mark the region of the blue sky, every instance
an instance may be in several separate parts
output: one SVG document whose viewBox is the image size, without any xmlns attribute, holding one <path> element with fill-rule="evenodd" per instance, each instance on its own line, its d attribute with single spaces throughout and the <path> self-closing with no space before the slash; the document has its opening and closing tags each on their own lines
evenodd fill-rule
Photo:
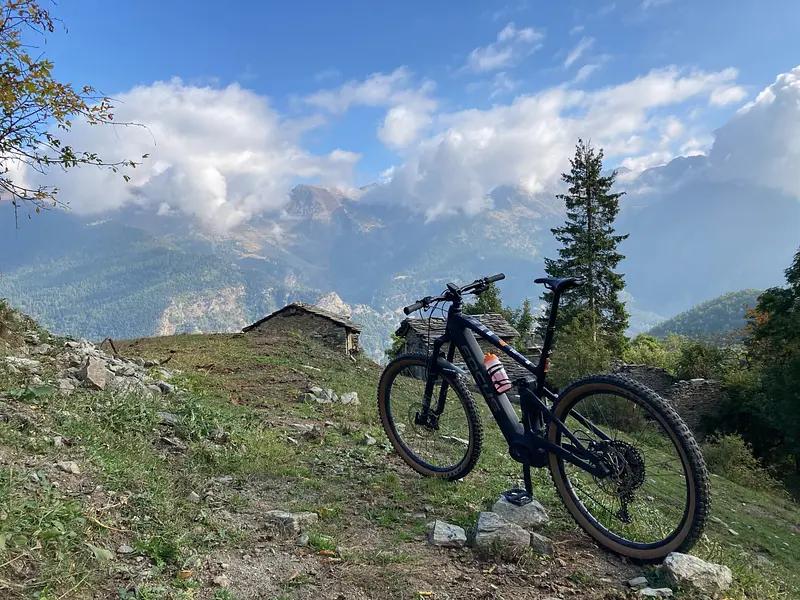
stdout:
<svg viewBox="0 0 800 600">
<path fill-rule="evenodd" d="M 488 123 L 495 119 L 492 107 L 512 105 L 515 98 L 537 95 L 558 86 L 587 93 L 624 84 L 658 69 L 677 68 L 680 78 L 694 70 L 713 75 L 733 67 L 735 75 L 682 101 L 655 101 L 643 108 L 648 120 L 625 133 L 648 139 L 646 145 L 608 136 L 610 146 L 621 144 L 613 160 L 648 165 L 700 142 L 710 143 L 711 135 L 740 105 L 800 63 L 800 38 L 796 34 L 800 3 L 793 0 L 640 0 L 547 2 L 543 0 L 370 2 L 364 1 L 227 2 L 142 0 L 123 3 L 83 0 L 62 3 L 55 12 L 66 23 L 70 34 L 52 36 L 46 49 L 55 62 L 58 75 L 76 83 L 89 83 L 106 93 L 121 97 L 135 86 L 147 86 L 179 76 L 185 86 L 223 88 L 236 82 L 267 102 L 282 120 L 320 118 L 302 137 L 301 150 L 318 157 L 338 148 L 359 155 L 350 182 L 360 186 L 386 170 L 425 157 L 424 140 L 470 118 L 465 111 L 480 110 Z M 389 96 L 378 101 L 351 100 L 339 111 L 331 110 L 331 101 L 308 102 L 320 90 L 335 91 L 348 82 L 359 85 L 375 74 L 389 75 L 402 68 L 402 80 Z M 414 109 L 417 134 L 380 133 L 390 110 L 398 106 Z M 600 99 L 575 102 L 561 99 L 560 117 L 587 110 Z M 656 137 L 668 129 L 675 133 L 671 142 L 656 144 Z M 549 176 L 540 175 L 529 185 L 540 188 Z M 473 133 L 485 126 L 469 121 L 466 130 Z M 567 61 L 580 44 L 585 50 Z M 490 176 L 475 185 L 495 183 Z M 304 178 L 293 172 L 292 182 Z M 541 122 L 552 125 L 546 113 Z"/>
</svg>

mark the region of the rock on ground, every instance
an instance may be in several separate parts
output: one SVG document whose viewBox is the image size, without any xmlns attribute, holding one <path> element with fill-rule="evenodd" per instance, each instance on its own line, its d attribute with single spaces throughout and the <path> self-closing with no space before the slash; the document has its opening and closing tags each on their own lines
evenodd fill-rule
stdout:
<svg viewBox="0 0 800 600">
<path fill-rule="evenodd" d="M 554 552 L 554 548 L 552 540 L 540 534 L 533 532 L 531 535 L 531 547 L 535 553 L 541 555 L 552 556 Z"/>
<path fill-rule="evenodd" d="M 359 405 L 360 403 L 357 392 L 346 392 L 341 395 L 340 400 L 342 404 L 348 404 Z"/>
<path fill-rule="evenodd" d="M 269 526 L 276 528 L 281 533 L 285 535 L 296 535 L 309 525 L 316 523 L 318 519 L 318 514 L 311 512 L 291 513 L 279 510 L 272 510 L 265 513 L 265 523 Z"/>
<path fill-rule="evenodd" d="M 545 509 L 538 501 L 534 500 L 521 506 L 518 506 L 508 501 L 502 494 L 499 499 L 495 502 L 492 508 L 492 512 L 500 515 L 503 519 L 526 529 L 537 529 L 548 523 L 549 517 Z"/>
<path fill-rule="evenodd" d="M 76 462 L 72 461 L 60 461 L 56 463 L 56 464 L 59 469 L 67 473 L 75 474 L 76 475 L 80 475 L 81 473 L 80 469 Z"/>
<path fill-rule="evenodd" d="M 113 376 L 106 367 L 105 363 L 98 359 L 90 356 L 83 365 L 76 375 L 79 380 L 85 382 L 88 386 L 98 390 L 104 390 L 109 380 Z"/>
<path fill-rule="evenodd" d="M 732 581 L 732 574 L 730 569 L 726 566 L 707 562 L 690 555 L 672 552 L 668 555 L 664 561 L 662 568 L 668 578 L 683 589 L 689 591 L 697 591 L 713 595 L 718 595 L 730 588 Z"/>
<path fill-rule="evenodd" d="M 651 588 L 647 587 L 639 590 L 639 595 L 642 597 L 665 598 L 673 596 L 673 591 L 669 588 Z"/>
<path fill-rule="evenodd" d="M 647 587 L 649 581 L 644 577 L 638 577 L 628 581 L 628 585 L 633 588 L 640 588 Z"/>
<path fill-rule="evenodd" d="M 506 558 L 521 554 L 530 545 L 531 534 L 518 525 L 508 522 L 499 515 L 493 512 L 480 512 L 476 526 L 473 541 L 475 548 L 489 554 L 499 553 Z"/>
<path fill-rule="evenodd" d="M 466 534 L 463 528 L 438 520 L 436 520 L 429 532 L 428 539 L 428 543 L 435 546 L 453 548 L 462 548 L 466 543 Z"/>
</svg>

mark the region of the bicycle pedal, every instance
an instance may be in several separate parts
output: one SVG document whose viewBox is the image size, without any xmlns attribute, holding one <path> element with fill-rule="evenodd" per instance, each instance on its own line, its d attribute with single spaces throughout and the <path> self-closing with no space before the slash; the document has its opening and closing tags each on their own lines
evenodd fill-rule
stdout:
<svg viewBox="0 0 800 600">
<path fill-rule="evenodd" d="M 515 488 L 504 492 L 501 494 L 508 502 L 517 506 L 522 506 L 531 502 L 533 499 L 530 493 L 525 490 Z"/>
</svg>

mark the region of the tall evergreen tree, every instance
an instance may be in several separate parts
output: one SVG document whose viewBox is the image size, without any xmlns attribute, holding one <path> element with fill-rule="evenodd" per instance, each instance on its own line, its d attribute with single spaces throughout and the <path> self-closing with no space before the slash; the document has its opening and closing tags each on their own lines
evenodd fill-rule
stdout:
<svg viewBox="0 0 800 600">
<path fill-rule="evenodd" d="M 582 314 L 591 329 L 592 338 L 596 343 L 601 335 L 614 349 L 621 350 L 629 317 L 617 295 L 624 289 L 623 275 L 614 271 L 624 256 L 617 251 L 617 245 L 629 235 L 616 235 L 613 223 L 619 211 L 619 199 L 624 193 L 611 192 L 617 173 L 601 177 L 603 150 L 595 151 L 590 144 L 579 139 L 569 173 L 562 174 L 562 180 L 569 185 L 568 194 L 556 196 L 565 201 L 567 213 L 566 225 L 551 230 L 561 245 L 558 259 L 545 259 L 545 270 L 550 277 L 585 276 L 587 280 L 585 285 L 566 294 L 561 301 L 559 324 L 563 326 Z M 542 298 L 549 303 L 552 299 L 552 292 L 546 292 Z M 541 322 L 546 324 L 546 314 Z"/>
</svg>

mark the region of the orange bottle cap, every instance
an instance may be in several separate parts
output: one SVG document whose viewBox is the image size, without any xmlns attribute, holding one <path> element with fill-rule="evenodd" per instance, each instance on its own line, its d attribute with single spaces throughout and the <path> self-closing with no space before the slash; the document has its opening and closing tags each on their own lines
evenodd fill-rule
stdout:
<svg viewBox="0 0 800 600">
<path fill-rule="evenodd" d="M 498 357 L 492 353 L 487 353 L 484 359 L 484 363 L 486 363 L 493 359 L 495 359 Z"/>
</svg>

